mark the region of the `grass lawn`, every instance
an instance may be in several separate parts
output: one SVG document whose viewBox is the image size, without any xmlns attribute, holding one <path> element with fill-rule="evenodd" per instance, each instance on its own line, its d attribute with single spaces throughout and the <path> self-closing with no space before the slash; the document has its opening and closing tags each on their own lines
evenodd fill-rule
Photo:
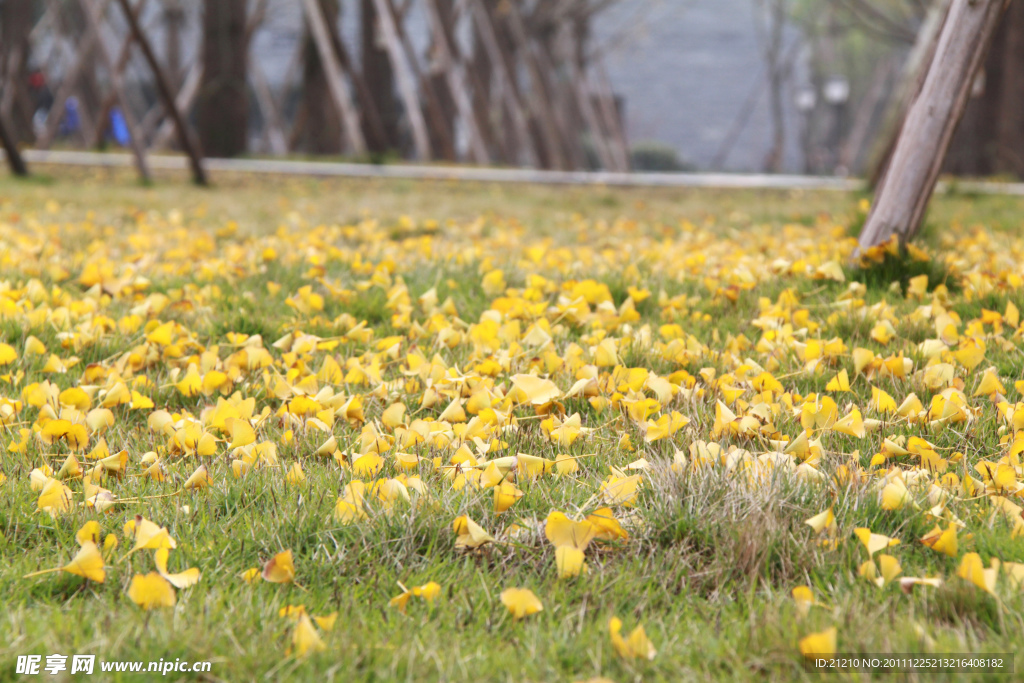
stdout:
<svg viewBox="0 0 1024 683">
<path fill-rule="evenodd" d="M 832 681 L 804 665 L 812 653 L 1014 653 L 1024 633 L 1024 525 L 1020 505 L 1024 432 L 1022 199 L 953 195 L 936 198 L 920 247 L 904 257 L 878 249 L 864 269 L 849 265 L 865 200 L 849 194 L 556 188 L 392 181 L 322 181 L 222 176 L 214 189 L 194 189 L 174 175 L 142 188 L 123 171 L 51 171 L 43 180 L 0 182 L 0 680 L 32 680 L 15 672 L 19 655 L 68 655 L 68 680 L 72 654 L 93 654 L 101 680 L 140 680 L 140 674 L 99 672 L 103 661 L 210 661 L 209 673 L 171 672 L 166 680 Z M 844 675 L 836 680 L 1012 680 L 1012 674 L 929 673 Z M 537 602 L 505 600 L 532 613 L 518 620 L 501 595 L 514 587 L 530 590 Z"/>
</svg>

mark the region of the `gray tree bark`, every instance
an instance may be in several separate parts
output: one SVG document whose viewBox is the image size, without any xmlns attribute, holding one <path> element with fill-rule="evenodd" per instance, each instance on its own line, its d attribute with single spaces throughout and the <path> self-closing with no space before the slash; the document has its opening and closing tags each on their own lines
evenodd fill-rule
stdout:
<svg viewBox="0 0 1024 683">
<path fill-rule="evenodd" d="M 302 108 L 304 113 L 303 128 L 303 139 L 298 145 L 311 154 L 340 154 L 343 150 L 343 122 L 340 113 L 333 102 L 325 66 L 320 56 L 317 44 L 307 23 L 304 37 L 303 94 Z M 317 0 L 324 20 L 329 27 L 335 27 L 339 18 L 340 6 L 337 0 Z"/>
<path fill-rule="evenodd" d="M 10 107 L 7 132 L 17 142 L 32 142 L 34 138 L 32 123 L 33 110 L 25 105 L 29 100 L 28 93 L 29 64 L 31 53 L 31 47 L 29 37 L 33 23 L 33 0 L 3 0 L 0 4 L 0 50 L 3 54 L 1 60 L 4 71 L 0 73 L 0 78 L 9 78 L 10 82 L 5 85 L 14 91 L 9 97 Z"/>
<path fill-rule="evenodd" d="M 399 148 L 399 111 L 396 99 L 394 74 L 388 53 L 379 34 L 377 11 L 373 0 L 361 0 L 361 35 L 362 73 L 363 79 L 367 86 L 366 98 L 371 102 L 377 114 L 382 135 L 374 135 L 369 121 L 364 118 L 364 131 L 371 153 L 385 153 Z"/>
<path fill-rule="evenodd" d="M 248 50 L 246 30 L 247 0 L 206 0 L 204 9 L 202 58 L 204 67 L 197 105 L 197 121 L 201 143 L 206 155 L 214 157 L 233 157 L 245 153 L 247 146 L 249 108 L 247 82 Z"/>
</svg>

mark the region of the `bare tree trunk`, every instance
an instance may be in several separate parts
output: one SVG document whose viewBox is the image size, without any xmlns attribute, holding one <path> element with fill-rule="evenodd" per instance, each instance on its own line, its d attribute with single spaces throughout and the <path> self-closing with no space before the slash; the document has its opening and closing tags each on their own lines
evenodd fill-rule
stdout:
<svg viewBox="0 0 1024 683">
<path fill-rule="evenodd" d="M 173 91 L 176 92 L 181 88 L 182 70 L 181 47 L 181 30 L 185 20 L 185 12 L 180 0 L 165 0 L 164 7 L 164 14 L 166 61 L 167 62 L 166 71 L 168 82 Z"/>
<path fill-rule="evenodd" d="M 1024 79 L 1024 3 L 1017 2 L 1010 5 L 993 39 L 992 45 L 982 71 L 978 74 L 961 123 L 952 141 L 944 171 L 960 175 L 982 176 L 1000 173 L 1024 177 Z"/>
<path fill-rule="evenodd" d="M 497 153 L 500 146 L 497 142 L 494 127 L 494 119 L 491 104 L 491 98 L 493 86 L 493 69 L 497 67 L 491 64 L 485 47 L 482 43 L 483 39 L 479 32 L 479 26 L 473 21 L 472 26 L 472 51 L 468 61 L 467 68 L 472 75 L 472 81 L 474 86 L 472 103 L 477 117 L 484 129 L 484 135 L 492 144 L 493 152 Z M 500 152 L 501 160 L 510 164 L 510 159 Z"/>
<path fill-rule="evenodd" d="M 303 140 L 300 146 L 306 151 L 313 154 L 339 154 L 343 151 L 342 122 L 340 113 L 333 103 L 325 67 L 320 57 L 316 43 L 307 25 L 304 39 L 303 104 L 305 114 L 303 124 Z M 337 0 L 317 0 L 326 23 L 333 31 L 338 21 L 340 9 Z"/>
<path fill-rule="evenodd" d="M 399 113 L 395 95 L 394 74 L 386 48 L 381 43 L 379 32 L 377 11 L 373 0 L 361 0 L 361 41 L 363 78 L 368 87 L 368 93 L 376 110 L 383 133 L 382 140 L 372 134 L 370 123 L 364 118 L 364 132 L 371 152 L 384 153 L 399 146 L 399 138 L 398 127 Z"/>
<path fill-rule="evenodd" d="M 87 31 L 96 35 L 98 44 L 97 53 L 109 76 L 111 90 L 116 94 L 129 135 L 129 143 L 140 178 L 144 183 L 149 183 L 152 179 L 143 142 L 140 137 L 136 119 L 127 96 L 122 73 L 118 70 L 115 57 L 111 55 L 100 31 L 100 27 L 104 20 L 106 5 L 92 4 L 85 0 L 79 0 L 78 4 L 87 22 Z M 120 6 L 132 28 L 132 34 L 138 39 L 142 34 L 129 0 L 119 0 Z M 57 3 L 51 0 L 51 6 L 58 10 Z"/>
<path fill-rule="evenodd" d="M 765 54 L 768 66 L 769 84 L 769 95 L 772 129 L 772 142 L 764 163 L 764 171 L 771 173 L 778 173 L 782 167 L 785 142 L 785 125 L 783 105 L 785 70 L 783 55 L 783 42 L 786 17 L 786 0 L 770 0 L 765 7 L 767 27 Z"/>
<path fill-rule="evenodd" d="M 235 157 L 247 150 L 248 114 L 246 13 L 247 5 L 246 0 L 206 0 L 203 21 L 203 45 L 202 56 L 204 68 L 198 101 L 197 120 L 201 143 L 206 154 L 215 157 Z"/>
<path fill-rule="evenodd" d="M 1013 174 L 1020 178 L 1024 178 L 1024 3 L 1018 1 L 1009 5 L 1006 18 L 1001 27 L 1005 32 L 1001 85 L 1002 95 L 997 130 L 998 138 L 1000 142 L 996 159 L 996 172 Z"/>
<path fill-rule="evenodd" d="M 4 151 L 7 163 L 13 174 L 23 177 L 28 176 L 28 169 L 21 155 L 15 140 L 10 133 L 2 116 L 0 116 L 0 143 Z"/>
<path fill-rule="evenodd" d="M 207 176 L 202 162 L 203 154 L 198 139 L 178 107 L 169 85 L 146 35 L 139 23 L 138 18 L 127 0 L 118 0 L 135 40 L 138 44 L 155 80 L 158 92 L 169 115 L 174 122 L 178 135 L 180 144 L 188 156 L 194 183 L 201 186 L 208 185 Z M 128 115 L 127 107 L 124 106 L 126 123 L 129 125 L 134 149 L 141 144 L 138 134 L 138 129 Z M 112 66 L 111 73 L 117 73 Z"/>
<path fill-rule="evenodd" d="M 935 0 L 928 9 L 914 46 L 906 61 L 903 72 L 894 89 L 890 110 L 885 117 L 875 143 L 868 154 L 867 174 L 869 186 L 874 189 L 879 185 L 890 163 L 894 149 L 905 123 L 908 111 L 920 92 L 932 62 L 948 13 L 951 0 Z"/>
<path fill-rule="evenodd" d="M 31 47 L 29 39 L 33 21 L 32 0 L 3 0 L 0 4 L 0 47 L 2 51 L 4 71 L 0 73 L 0 78 L 11 79 L 5 86 L 14 90 L 10 99 L 12 103 L 24 102 L 27 98 L 27 93 Z M 17 143 L 33 141 L 32 111 L 26 111 L 25 107 L 15 104 L 9 112 L 1 112 L 9 115 L 7 132 Z"/>
<path fill-rule="evenodd" d="M 425 99 L 429 97 L 428 90 L 432 90 L 437 101 L 437 125 L 431 129 L 431 145 L 434 150 L 445 150 L 446 140 L 455 141 L 455 125 L 456 103 L 452 92 L 447 81 L 445 72 L 450 66 L 445 64 L 442 56 L 443 46 L 439 44 L 439 38 L 433 31 L 429 51 L 430 55 L 423 85 Z M 445 26 L 451 26 L 454 22 L 453 0 L 436 0 L 436 10 L 440 15 L 440 22 Z"/>
<path fill-rule="evenodd" d="M 974 78 L 987 52 L 1000 18 L 1010 0 L 953 0 L 926 78 L 920 93 L 911 107 L 895 148 L 890 166 L 877 192 L 875 201 L 859 240 L 859 250 L 887 242 L 896 235 L 902 245 L 913 238 L 920 227 L 954 131 L 963 113 Z"/>
</svg>

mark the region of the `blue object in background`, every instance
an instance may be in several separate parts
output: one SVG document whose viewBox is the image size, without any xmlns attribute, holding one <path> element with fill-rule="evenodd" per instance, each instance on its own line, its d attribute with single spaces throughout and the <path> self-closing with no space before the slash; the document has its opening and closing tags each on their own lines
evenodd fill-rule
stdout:
<svg viewBox="0 0 1024 683">
<path fill-rule="evenodd" d="M 124 147 L 128 146 L 130 142 L 130 134 L 122 112 L 119 107 L 114 106 L 111 110 L 110 116 L 111 118 L 111 133 L 115 141 L 120 145 Z"/>
<path fill-rule="evenodd" d="M 78 101 L 76 97 L 72 95 L 66 99 L 64 107 L 65 111 L 59 129 L 61 135 L 66 136 L 71 134 L 79 130 L 81 124 L 80 119 Z"/>
</svg>

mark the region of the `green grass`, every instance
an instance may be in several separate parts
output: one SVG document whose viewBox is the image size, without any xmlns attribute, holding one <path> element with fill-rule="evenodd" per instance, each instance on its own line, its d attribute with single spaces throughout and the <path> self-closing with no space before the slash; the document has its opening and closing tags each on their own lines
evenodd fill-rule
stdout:
<svg viewBox="0 0 1024 683">
<path fill-rule="evenodd" d="M 839 369 L 849 370 L 853 392 L 833 395 L 843 416 L 854 403 L 869 417 L 870 386 L 846 354 L 821 373 L 808 372 L 792 350 L 772 357 L 752 347 L 761 339 L 761 302 L 793 289 L 816 328 L 806 338 L 840 338 L 885 357 L 901 350 L 924 367 L 916 343 L 936 336 L 932 327 L 909 319 L 922 303 L 904 298 L 908 278 L 927 273 L 930 290 L 944 282 L 965 325 L 985 308 L 1002 312 L 1020 291 L 973 295 L 958 257 L 970 246 L 969 227 L 982 224 L 1002 251 L 1016 253 L 1021 201 L 1005 197 L 938 196 L 929 217 L 930 262 L 891 260 L 866 271 L 847 268 L 845 284 L 780 273 L 733 292 L 732 273 L 757 261 L 833 252 L 832 227 L 842 232 L 862 219 L 854 194 L 585 189 L 372 181 L 263 180 L 227 175 L 211 190 L 194 189 L 175 176 L 143 189 L 119 171 L 54 171 L 46 184 L 0 179 L 0 237 L 7 255 L 21 253 L 17 235 L 44 235 L 72 279 L 45 270 L 46 260 L 0 258 L 0 293 L 25 288 L 33 278 L 82 302 L 88 293 L 75 282 L 88 255 L 105 249 L 117 265 L 146 273 L 148 288 L 101 301 L 99 311 L 115 323 L 159 292 L 178 303 L 144 320 L 176 320 L 191 332 L 194 354 L 214 349 L 220 362 L 233 352 L 227 333 L 259 334 L 282 374 L 291 366 L 316 373 L 326 355 L 368 361 L 374 343 L 347 338 L 348 320 L 363 321 L 380 337 L 403 334 L 402 354 L 416 347 L 429 361 L 435 353 L 461 372 L 480 359 L 469 342 L 449 348 L 438 339 L 416 299 L 435 287 L 439 304 L 452 297 L 459 320 L 442 317 L 467 336 L 495 300 L 480 288 L 483 262 L 504 269 L 509 286 L 522 291 L 535 271 L 554 283 L 593 278 L 607 285 L 618 308 L 632 285 L 651 290 L 630 330 L 648 326 L 656 343 L 662 323 L 677 322 L 707 350 L 687 362 L 669 358 L 613 323 L 575 325 L 547 311 L 560 356 L 575 344 L 587 358 L 601 333 L 631 338 L 618 352 L 621 364 L 667 375 L 685 369 L 705 391 L 663 407 L 686 415 L 692 423 L 669 439 L 645 445 L 640 427 L 611 407 L 600 412 L 580 397 L 563 401 L 593 432 L 566 449 L 550 443 L 528 406 L 517 408 L 520 428 L 503 436 L 510 453 L 581 455 L 579 475 L 517 481 L 525 496 L 503 515 L 494 513 L 492 490 L 454 489 L 428 461 L 450 453 L 428 443 L 413 447 L 428 494 L 388 509 L 371 502 L 366 520 L 344 526 L 332 514 L 351 473 L 314 453 L 329 434 L 285 424 L 272 418 L 260 424 L 258 437 L 276 442 L 282 466 L 233 477 L 226 442 L 211 457 L 170 456 L 167 438 L 147 429 L 147 412 L 114 408 L 117 422 L 105 436 L 112 452 L 129 450 L 129 475 L 102 484 L 127 501 L 101 515 L 81 507 L 55 518 L 38 511 L 28 473 L 47 461 L 57 470 L 69 451 L 31 439 L 27 454 L 0 448 L 0 562 L 0 680 L 24 680 L 13 672 L 18 654 L 96 654 L 100 660 L 211 660 L 210 675 L 177 674 L 179 680 L 636 680 L 779 681 L 828 679 L 805 668 L 796 643 L 811 632 L 837 627 L 840 653 L 1016 652 L 1024 622 L 1024 596 L 1001 579 L 996 598 L 955 577 L 963 553 L 1024 563 L 1024 544 L 983 500 L 953 500 L 949 509 L 966 523 L 957 558 L 938 554 L 917 540 L 933 528 L 926 488 L 914 491 L 916 506 L 884 511 L 873 488 L 830 481 L 840 463 L 867 466 L 887 435 L 923 435 L 943 454 L 966 454 L 949 468 L 964 477 L 979 459 L 996 460 L 1003 452 L 995 409 L 984 397 L 970 398 L 980 417 L 937 433 L 891 419 L 861 439 L 836 433 L 823 435 L 822 484 L 777 472 L 757 486 L 720 466 L 681 474 L 670 467 L 674 453 L 710 436 L 719 392 L 698 375 L 703 367 L 732 373 L 743 359 L 778 363 L 773 373 L 790 393 L 820 393 Z M 20 357 L 2 373 L 25 371 L 20 384 L 0 382 L 0 395 L 16 399 L 26 384 L 50 380 L 61 389 L 79 385 L 90 362 L 110 367 L 143 343 L 144 332 L 69 338 L 83 329 L 47 321 L 28 329 L 29 307 L 0 322 L 0 336 Z M 587 575 L 559 580 L 542 523 L 550 512 L 591 513 L 611 467 L 622 468 L 642 456 L 651 463 L 635 506 L 615 506 L 630 538 L 590 545 Z M 131 544 L 121 527 L 138 513 L 166 527 L 177 543 L 170 570 L 201 569 L 200 583 L 179 591 L 175 608 L 143 612 L 125 594 L 133 575 L 154 570 L 148 550 L 119 561 Z M 856 574 L 867 553 L 851 533 L 859 526 L 903 540 L 893 553 L 906 576 L 942 576 L 945 585 L 904 594 L 895 583 L 879 589 Z M 75 532 L 91 518 L 119 539 L 102 586 L 65 573 L 24 579 L 26 573 L 66 564 L 76 551 Z M 293 625 L 278 610 L 300 603 L 311 615 L 339 614 L 333 632 L 321 632 L 326 652 L 289 657 Z M 890 304 L 901 337 L 884 347 L 870 337 L 873 320 L 831 306 L 853 281 L 864 285 L 867 305 Z M 183 397 L 171 383 L 169 370 L 186 364 L 164 358 L 146 370 L 155 407 L 199 414 L 218 397 Z M 362 395 L 368 421 L 401 397 L 410 417 L 437 417 L 449 401 L 419 411 L 423 385 L 408 394 L 400 383 L 383 399 L 374 386 L 342 384 L 334 391 Z M 1019 342 L 1004 349 L 990 338 L 983 365 L 973 372 L 956 369 L 970 397 L 984 367 L 996 366 L 1013 403 L 1022 364 Z M 360 285 L 388 258 L 408 288 L 420 334 L 394 321 L 386 287 Z M 623 619 L 625 634 L 641 623 L 659 653 L 652 661 L 617 658 L 606 626 L 613 615 Z M 244 582 L 239 575 L 287 548 L 295 554 L 296 585 Z M 294 360 L 270 344 L 295 329 L 337 340 L 339 346 Z M 529 587 L 544 604 L 544 611 L 515 623 L 498 597 L 508 587 Z M 457 550 L 451 522 L 466 513 L 498 539 L 469 553 Z M 41 375 L 46 358 L 21 358 L 28 333 L 61 357 L 80 360 L 67 374 Z M 838 547 L 822 548 L 804 521 L 831 506 L 836 514 Z M 237 389 L 276 414 L 281 405 L 258 372 L 240 379 Z M 402 589 L 434 581 L 443 587 L 434 605 L 413 597 L 405 613 L 387 605 Z M 520 348 L 497 382 L 509 389 L 508 375 L 545 367 L 541 350 Z M 913 378 L 872 380 L 898 400 L 914 390 L 927 407 L 934 393 Z M 304 314 L 284 302 L 306 284 L 325 297 L 324 310 Z M 182 248 L 206 239 L 212 250 L 175 256 L 159 236 L 182 225 Z M 137 476 L 145 452 L 158 451 L 169 474 L 164 483 Z M 208 466 L 215 483 L 204 491 L 175 493 L 200 463 Z M 807 584 L 822 604 L 801 619 L 789 594 Z M 358 442 L 361 426 L 338 418 L 332 431 L 343 450 Z M 0 438 L 6 448 L 39 414 L 27 407 Z M 760 454 L 771 449 L 765 440 L 723 435 L 718 441 Z M 782 409 L 772 420 L 779 434 L 796 437 L 800 420 Z M 657 303 L 661 293 L 690 299 L 675 319 Z M 996 675 L 927 674 L 929 680 L 1010 680 Z M 307 480 L 289 485 L 283 474 L 299 461 Z M 552 375 L 563 392 L 577 379 L 562 368 Z M 332 297 L 324 281 L 355 292 L 351 299 Z M 384 369 L 388 382 L 406 381 L 395 362 Z M 268 264 L 255 257 L 270 245 L 280 254 Z M 525 253 L 530 246 L 546 250 L 536 265 Z M 560 305 L 554 289 L 541 298 L 547 308 Z M 620 447 L 620 435 L 630 434 L 635 453 Z M 400 473 L 389 458 L 382 476 Z M 729 349 L 742 334 L 751 346 Z M 699 252 L 711 265 L 686 261 Z M 81 483 L 68 482 L 80 503 Z"/>
</svg>

